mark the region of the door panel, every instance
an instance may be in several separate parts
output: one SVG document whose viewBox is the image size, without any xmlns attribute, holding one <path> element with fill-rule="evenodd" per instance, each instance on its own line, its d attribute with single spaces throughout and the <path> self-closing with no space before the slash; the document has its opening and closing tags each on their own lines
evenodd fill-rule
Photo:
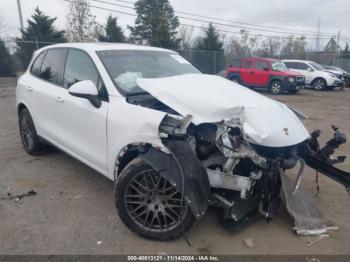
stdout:
<svg viewBox="0 0 350 262">
<path fill-rule="evenodd" d="M 107 142 L 106 127 L 109 104 L 107 101 L 102 101 L 102 106 L 99 108 L 94 107 L 89 100 L 73 96 L 69 94 L 69 87 L 75 83 L 84 80 L 91 80 L 99 90 L 99 95 L 101 99 L 108 100 L 108 95 L 105 90 L 103 83 L 93 62 L 87 53 L 76 49 L 72 49 L 68 52 L 63 80 L 64 86 L 56 98 L 56 107 L 58 112 L 56 120 L 57 124 L 57 132 L 59 135 L 58 141 L 63 147 L 84 159 L 91 166 L 95 168 L 102 173 L 106 173 L 107 169 Z"/>
<path fill-rule="evenodd" d="M 252 61 L 251 59 L 242 59 L 241 64 L 241 66 L 240 73 L 243 84 L 251 85 L 252 84 L 251 79 L 251 74 L 250 74 L 252 70 L 251 71 Z"/>
<path fill-rule="evenodd" d="M 59 48 L 61 49 L 51 49 L 44 53 L 40 54 L 31 69 L 31 81 L 28 81 L 28 86 L 25 87 L 27 91 L 31 93 L 31 108 L 36 120 L 36 127 L 40 136 L 54 140 L 57 135 L 55 118 L 57 114 L 54 98 L 61 88 L 60 86 L 62 74 L 63 64 L 66 53 L 65 49 Z"/>
<path fill-rule="evenodd" d="M 267 86 L 269 81 L 270 70 L 271 70 L 268 62 L 256 60 L 254 64 L 251 77 L 252 77 L 252 81 L 253 85 L 260 86 Z M 263 70 L 268 67 L 269 71 Z"/>
</svg>

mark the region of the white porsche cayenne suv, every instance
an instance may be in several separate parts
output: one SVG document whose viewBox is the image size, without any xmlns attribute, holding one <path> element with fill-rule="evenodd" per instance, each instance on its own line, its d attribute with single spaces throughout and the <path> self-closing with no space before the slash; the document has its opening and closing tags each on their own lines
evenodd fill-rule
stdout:
<svg viewBox="0 0 350 262">
<path fill-rule="evenodd" d="M 286 186 L 289 178 L 283 172 L 294 167 L 305 153 L 300 153 L 298 147 L 309 141 L 310 135 L 299 119 L 301 115 L 280 103 L 221 77 L 203 74 L 176 52 L 163 49 L 125 44 L 87 43 L 51 45 L 36 51 L 25 73 L 18 79 L 16 95 L 20 134 L 24 148 L 30 155 L 44 152 L 46 144 L 50 144 L 66 152 L 115 182 L 115 203 L 121 220 L 133 231 L 147 238 L 165 240 L 177 237 L 192 226 L 196 220 L 204 216 L 210 204 L 219 208 L 220 221 L 227 228 L 236 231 L 254 220 L 258 214 L 270 220 L 274 218 L 282 181 Z M 318 231 L 324 229 L 324 222 L 317 213 L 311 226 L 306 223 L 295 228 L 301 232 Z M 298 208 L 297 216 L 306 217 L 299 214 L 303 208 Z M 284 190 L 288 196 L 289 190 L 287 186 Z M 309 216 L 311 212 L 304 210 Z"/>
</svg>

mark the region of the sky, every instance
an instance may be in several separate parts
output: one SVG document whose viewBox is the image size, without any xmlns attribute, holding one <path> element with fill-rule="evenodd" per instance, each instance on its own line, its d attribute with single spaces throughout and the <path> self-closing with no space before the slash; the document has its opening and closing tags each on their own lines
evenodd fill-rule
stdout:
<svg viewBox="0 0 350 262">
<path fill-rule="evenodd" d="M 350 42 L 350 0 L 234 0 L 169 0 L 176 11 L 179 11 L 228 20 L 228 21 L 214 21 L 223 24 L 229 24 L 229 21 L 258 25 L 265 27 L 258 27 L 249 25 L 233 24 L 235 27 L 217 25 L 218 29 L 225 31 L 237 32 L 241 29 L 237 26 L 243 26 L 260 30 L 255 30 L 249 29 L 251 34 L 280 35 L 287 36 L 288 34 L 283 33 L 260 31 L 262 30 L 275 31 L 280 31 L 299 34 L 299 32 L 286 30 L 289 29 L 307 31 L 308 37 L 314 38 L 313 32 L 317 32 L 317 25 L 320 20 L 320 31 L 336 35 L 340 29 L 340 44 L 344 45 L 346 40 Z M 66 29 L 66 16 L 68 12 L 68 3 L 63 0 L 20 0 L 21 2 L 25 26 L 28 18 L 32 15 L 34 8 L 38 6 L 46 15 L 57 17 L 56 26 L 60 29 Z M 6 29 L 3 35 L 13 37 L 19 35 L 19 21 L 17 5 L 17 0 L 0 0 L 0 17 L 6 22 Z M 98 23 L 104 24 L 108 15 L 111 14 L 118 17 L 118 21 L 123 28 L 129 25 L 133 25 L 135 17 L 110 11 L 91 8 L 92 13 L 95 15 Z M 125 12 L 134 13 L 132 9 L 116 6 L 109 5 L 101 2 L 109 2 L 122 5 L 133 6 L 122 1 L 112 0 L 100 0 L 100 2 L 89 0 L 91 5 L 117 10 Z M 193 21 L 181 18 L 180 23 L 206 27 L 207 23 L 200 21 Z M 225 32 L 225 37 L 229 38 L 236 35 L 235 34 Z M 208 20 L 208 19 L 197 17 L 191 17 L 200 20 Z M 134 2 L 137 0 L 123 0 L 130 2 Z M 323 40 L 323 44 L 328 40 Z M 127 35 L 128 31 L 125 29 Z"/>
</svg>

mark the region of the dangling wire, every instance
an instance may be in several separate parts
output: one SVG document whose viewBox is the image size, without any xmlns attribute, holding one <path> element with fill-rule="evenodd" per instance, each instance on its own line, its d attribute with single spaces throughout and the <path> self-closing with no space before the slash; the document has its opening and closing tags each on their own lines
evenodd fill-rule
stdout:
<svg viewBox="0 0 350 262">
<path fill-rule="evenodd" d="M 316 175 L 315 179 L 316 183 L 316 193 L 313 197 L 315 198 L 318 197 L 320 190 L 318 178 L 319 177 L 319 173 L 316 169 Z"/>
</svg>

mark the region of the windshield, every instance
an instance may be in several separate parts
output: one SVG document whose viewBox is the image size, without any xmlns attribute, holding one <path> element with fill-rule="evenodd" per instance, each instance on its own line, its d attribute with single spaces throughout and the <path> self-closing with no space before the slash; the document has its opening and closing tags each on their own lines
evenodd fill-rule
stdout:
<svg viewBox="0 0 350 262">
<path fill-rule="evenodd" d="M 324 68 L 320 65 L 316 63 L 312 62 L 308 63 L 317 70 L 325 70 L 325 68 Z"/>
<path fill-rule="evenodd" d="M 277 62 L 273 62 L 272 65 L 272 69 L 275 71 L 288 71 L 288 69 L 286 65 L 281 61 L 275 61 Z"/>
<path fill-rule="evenodd" d="M 199 73 L 201 72 L 197 69 L 185 59 L 176 53 L 161 51 L 128 50 L 127 50 L 114 50 L 110 51 L 104 51 L 98 52 L 99 56 L 116 86 L 121 89 L 124 94 L 129 95 L 146 92 L 137 85 L 137 78 L 159 78 L 179 75 L 191 73 Z"/>
</svg>

